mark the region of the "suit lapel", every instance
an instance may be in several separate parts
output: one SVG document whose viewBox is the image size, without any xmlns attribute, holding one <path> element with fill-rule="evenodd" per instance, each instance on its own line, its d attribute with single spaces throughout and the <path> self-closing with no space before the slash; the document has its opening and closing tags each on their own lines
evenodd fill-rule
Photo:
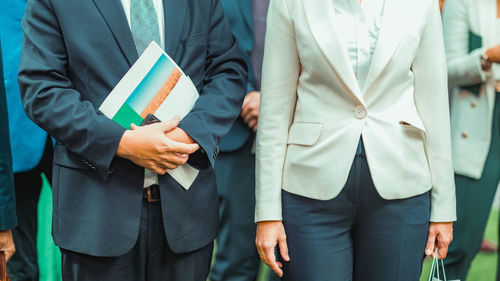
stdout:
<svg viewBox="0 0 500 281">
<path fill-rule="evenodd" d="M 129 26 L 122 6 L 120 0 L 93 0 L 97 8 L 105 20 L 106 23 L 112 32 L 114 37 L 127 60 L 130 66 L 137 60 L 138 56 Z"/>
<path fill-rule="evenodd" d="M 317 44 L 331 66 L 344 83 L 347 88 L 354 94 L 361 103 L 364 103 L 358 83 L 348 59 L 346 51 L 341 42 L 335 30 L 335 25 L 333 19 L 335 13 L 332 1 L 318 1 L 323 4 L 314 3 L 309 0 L 303 0 L 302 2 L 308 24 Z"/>
<path fill-rule="evenodd" d="M 363 87 L 362 92 L 365 93 L 373 83 L 381 74 L 391 59 L 402 39 L 405 31 L 402 18 L 406 9 L 404 8 L 405 0 L 385 0 L 383 18 L 381 27 L 375 50 L 373 56 L 367 78 Z"/>
<path fill-rule="evenodd" d="M 165 24 L 165 50 L 172 58 L 176 59 L 176 52 L 180 43 L 185 17 L 186 11 L 187 0 L 163 0 Z"/>
</svg>

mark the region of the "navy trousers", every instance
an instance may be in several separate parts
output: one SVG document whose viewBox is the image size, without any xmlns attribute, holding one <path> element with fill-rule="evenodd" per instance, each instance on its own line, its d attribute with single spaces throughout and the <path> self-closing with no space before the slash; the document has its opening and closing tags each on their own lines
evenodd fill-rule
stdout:
<svg viewBox="0 0 500 281">
<path fill-rule="evenodd" d="M 216 162 L 215 168 L 220 204 L 220 231 L 217 240 L 217 251 L 214 264 L 210 274 L 210 281 L 255 281 L 259 270 L 260 261 L 255 244 L 256 226 L 254 222 L 255 190 L 255 157 L 251 151 L 254 138 L 250 138 L 241 149 L 231 152 L 221 152 Z"/>
<path fill-rule="evenodd" d="M 430 197 L 428 192 L 412 198 L 396 200 L 385 200 L 379 196 L 372 181 L 365 154 L 356 155 L 345 188 L 336 198 L 325 201 L 316 200 L 296 195 L 283 191 L 282 197 L 283 207 L 283 222 L 285 227 L 291 261 L 284 264 L 284 275 L 282 280 L 291 281 L 302 281 L 306 280 L 325 281 L 418 281 L 421 273 L 430 216 Z"/>
<path fill-rule="evenodd" d="M 95 257 L 61 249 L 62 257 L 62 277 L 63 281 L 129 280 L 140 281 L 206 281 L 210 266 L 213 247 L 213 243 L 201 249 L 190 253 L 178 254 L 172 252 L 167 243 L 164 230 L 160 202 L 150 203 L 144 202 L 141 216 L 140 231 L 137 242 L 133 249 L 123 256 L 115 257 Z"/>
</svg>

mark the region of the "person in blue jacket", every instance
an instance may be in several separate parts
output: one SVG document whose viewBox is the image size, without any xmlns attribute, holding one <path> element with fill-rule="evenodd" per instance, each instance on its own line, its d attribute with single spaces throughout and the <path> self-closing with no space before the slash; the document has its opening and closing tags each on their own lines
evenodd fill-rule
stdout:
<svg viewBox="0 0 500 281">
<path fill-rule="evenodd" d="M 6 254 L 7 261 L 14 254 L 15 250 L 11 229 L 17 225 L 15 206 L 14 189 L 12 171 L 12 165 L 10 148 L 8 122 L 8 117 L 5 98 L 5 90 L 4 85 L 0 80 L 0 251 Z M 2 74 L 2 57 L 0 52 L 0 78 Z"/>
<path fill-rule="evenodd" d="M 13 236 L 17 246 L 17 250 L 8 265 L 9 272 L 13 281 L 25 281 L 38 280 L 38 268 L 36 247 L 37 215 L 38 201 L 42 185 L 41 172 L 45 173 L 50 182 L 52 174 L 52 144 L 44 131 L 28 119 L 21 103 L 21 98 L 17 81 L 23 32 L 21 25 L 21 20 L 24 15 L 26 0 L 4 0 L 0 12 L 0 19 L 2 46 L 2 51 L 4 62 L 4 71 L 3 80 L 5 84 L 7 104 L 9 115 L 10 140 L 12 156 L 18 220 L 18 226 L 12 230 Z"/>
</svg>

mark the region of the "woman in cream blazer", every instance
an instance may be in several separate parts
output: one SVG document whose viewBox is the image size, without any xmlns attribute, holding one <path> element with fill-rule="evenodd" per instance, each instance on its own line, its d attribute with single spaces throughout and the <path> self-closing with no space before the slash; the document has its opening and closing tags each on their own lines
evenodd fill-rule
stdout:
<svg viewBox="0 0 500 281">
<path fill-rule="evenodd" d="M 465 280 L 470 264 L 479 250 L 491 207 L 500 178 L 500 136 L 498 130 L 498 121 L 500 114 L 500 101 L 498 92 L 500 91 L 500 24 L 500 16 L 497 12 L 497 0 L 446 0 L 443 13 L 444 36 L 448 62 L 449 84 L 452 89 L 451 122 L 453 166 L 455 171 L 458 219 L 455 225 L 456 240 L 451 244 L 449 256 L 445 263 L 450 280 Z"/>
<path fill-rule="evenodd" d="M 272 0 L 268 16 L 261 103 L 257 141 L 256 196 L 257 247 L 262 260 L 284 280 L 341 281 L 353 280 L 388 281 L 418 281 L 424 254 L 431 255 L 437 247 L 439 257 L 444 258 L 452 238 L 452 222 L 456 219 L 454 183 L 451 154 L 446 65 L 439 6 L 437 0 L 365 0 L 360 4 L 360 0 Z M 280 253 L 276 258 L 275 245 Z"/>
</svg>

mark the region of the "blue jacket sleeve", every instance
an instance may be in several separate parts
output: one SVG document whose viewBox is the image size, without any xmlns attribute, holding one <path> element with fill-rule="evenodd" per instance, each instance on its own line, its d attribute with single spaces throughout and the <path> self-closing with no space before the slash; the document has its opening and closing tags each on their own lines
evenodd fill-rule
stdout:
<svg viewBox="0 0 500 281">
<path fill-rule="evenodd" d="M 99 112 L 91 102 L 84 100 L 79 92 L 73 88 L 73 83 L 68 77 L 68 57 L 64 42 L 58 22 L 49 0 L 28 1 L 25 16 L 22 23 L 24 32 L 19 75 L 18 79 L 23 105 L 28 117 L 58 141 L 90 163 L 94 168 L 106 181 L 109 177 L 111 163 L 115 155 L 117 148 L 125 129 Z"/>
<path fill-rule="evenodd" d="M 206 73 L 205 82 L 193 110 L 178 125 L 191 136 L 202 148 L 210 165 L 214 168 L 214 162 L 219 150 L 218 146 L 223 136 L 227 134 L 240 112 L 241 107 L 247 88 L 247 67 L 238 50 L 238 46 L 224 17 L 223 10 L 219 0 L 212 0 L 211 22 L 208 39 L 208 52 L 205 73 Z"/>
<path fill-rule="evenodd" d="M 11 229 L 17 225 L 15 202 L 14 185 L 12 171 L 12 163 L 9 136 L 8 119 L 3 75 L 2 68 L 3 70 L 1 53 L 0 51 L 0 132 L 0 231 Z"/>
</svg>

